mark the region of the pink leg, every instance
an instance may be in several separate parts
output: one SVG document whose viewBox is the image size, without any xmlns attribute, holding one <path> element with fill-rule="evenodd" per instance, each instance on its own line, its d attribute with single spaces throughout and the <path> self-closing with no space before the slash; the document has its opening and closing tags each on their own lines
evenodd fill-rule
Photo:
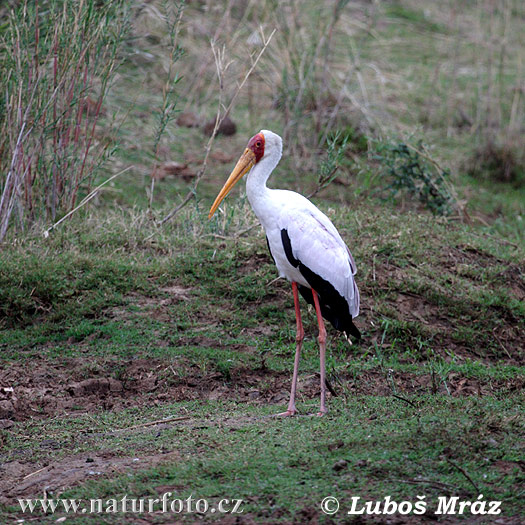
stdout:
<svg viewBox="0 0 525 525">
<path fill-rule="evenodd" d="M 279 416 L 284 417 L 292 416 L 296 414 L 295 400 L 300 354 L 304 337 L 304 332 L 302 324 L 299 302 L 298 290 L 296 282 L 292 282 L 296 319 L 296 326 L 297 330 L 296 335 L 296 343 L 297 343 L 295 356 L 291 390 L 289 403 L 286 411 L 277 415 Z"/>
<path fill-rule="evenodd" d="M 321 394 L 320 411 L 317 416 L 322 416 L 327 412 L 326 405 L 326 393 L 325 370 L 326 337 L 326 331 L 323 320 L 320 307 L 318 296 L 313 288 L 312 291 L 319 328 L 319 332 L 320 360 L 320 383 Z"/>
</svg>

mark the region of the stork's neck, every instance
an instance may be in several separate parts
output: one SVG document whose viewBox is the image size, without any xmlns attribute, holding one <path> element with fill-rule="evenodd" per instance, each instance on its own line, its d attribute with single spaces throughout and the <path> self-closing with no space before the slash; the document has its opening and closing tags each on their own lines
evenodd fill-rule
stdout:
<svg viewBox="0 0 525 525">
<path fill-rule="evenodd" d="M 281 156 L 280 151 L 275 154 L 263 157 L 252 169 L 247 176 L 246 185 L 246 191 L 248 199 L 254 211 L 261 222 L 265 225 L 264 212 L 267 208 L 271 198 L 270 195 L 271 190 L 267 188 L 266 183 L 270 175 L 279 162 Z"/>
</svg>

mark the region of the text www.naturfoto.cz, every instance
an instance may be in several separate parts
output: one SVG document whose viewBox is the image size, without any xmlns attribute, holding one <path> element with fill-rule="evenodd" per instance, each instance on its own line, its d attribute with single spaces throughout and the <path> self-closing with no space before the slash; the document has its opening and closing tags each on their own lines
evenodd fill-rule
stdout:
<svg viewBox="0 0 525 525">
<path fill-rule="evenodd" d="M 174 493 L 166 492 L 159 498 L 130 498 L 126 495 L 119 499 L 113 498 L 105 499 L 91 499 L 87 500 L 79 499 L 17 499 L 22 511 L 31 513 L 40 511 L 51 514 L 58 512 L 88 514 L 111 513 L 172 513 L 176 514 L 187 513 L 197 513 L 201 514 L 212 513 L 243 513 L 242 505 L 243 499 L 221 499 L 215 504 L 203 499 L 197 499 L 190 496 L 185 499 L 172 497 Z"/>
</svg>

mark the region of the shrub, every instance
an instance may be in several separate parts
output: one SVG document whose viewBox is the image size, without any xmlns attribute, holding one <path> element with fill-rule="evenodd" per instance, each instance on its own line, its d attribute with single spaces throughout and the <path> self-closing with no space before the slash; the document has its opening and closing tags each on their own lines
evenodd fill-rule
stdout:
<svg viewBox="0 0 525 525">
<path fill-rule="evenodd" d="M 442 168 L 425 153 L 426 149 L 424 144 L 420 140 L 415 147 L 406 142 L 396 141 L 376 141 L 374 159 L 380 162 L 380 169 L 381 175 L 387 178 L 386 190 L 390 192 L 392 198 L 404 191 L 415 197 L 435 214 L 447 216 L 459 207 L 453 188 L 448 180 L 450 175 L 449 171 Z"/>
</svg>

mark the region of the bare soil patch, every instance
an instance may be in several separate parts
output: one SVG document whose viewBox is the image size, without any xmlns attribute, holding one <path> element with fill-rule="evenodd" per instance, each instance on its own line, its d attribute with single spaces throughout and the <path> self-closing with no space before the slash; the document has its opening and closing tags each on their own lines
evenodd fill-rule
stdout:
<svg viewBox="0 0 525 525">
<path fill-rule="evenodd" d="M 44 465 L 35 465 L 34 463 L 15 460 L 0 465 L 0 503 L 11 503 L 16 498 L 33 497 L 37 495 L 43 496 L 44 492 L 48 494 L 56 494 L 69 487 L 83 483 L 88 479 L 97 480 L 107 477 L 113 477 L 123 472 L 146 467 L 150 468 L 162 462 L 178 459 L 178 454 L 174 452 L 144 456 L 122 457 L 111 451 L 104 451 L 96 454 L 86 453 L 57 460 Z"/>
<path fill-rule="evenodd" d="M 84 359 L 74 358 L 58 362 L 36 357 L 30 367 L 15 362 L 0 370 L 0 421 L 18 421 L 30 418 L 46 418 L 57 414 L 90 412 L 98 410 L 120 409 L 135 406 L 149 406 L 160 403 L 193 400 L 237 399 L 241 401 L 262 400 L 277 402 L 276 393 L 288 388 L 289 374 L 270 371 L 241 369 L 232 370 L 227 377 L 221 372 L 203 373 L 200 368 L 181 359 L 172 360 L 142 359 L 123 361 L 91 360 L 88 367 Z M 259 386 L 261 378 L 265 378 L 263 390 Z"/>
<path fill-rule="evenodd" d="M 481 359 L 487 362 L 500 361 L 510 364 L 523 364 L 523 320 L 516 317 L 510 308 L 497 305 L 487 307 L 483 312 L 479 311 L 481 307 L 462 298 L 462 304 L 471 306 L 471 312 L 467 315 L 459 314 L 453 309 L 454 297 L 447 294 L 445 304 L 439 304 L 439 299 L 430 294 L 412 292 L 405 290 L 406 270 L 387 261 L 381 261 L 374 266 L 374 279 L 382 290 L 393 290 L 394 297 L 380 300 L 387 303 L 397 314 L 398 320 L 419 325 L 423 331 L 432 336 L 432 347 L 436 352 L 451 350 L 456 354 L 465 358 Z M 496 264 L 505 264 L 492 255 L 470 247 L 453 248 L 443 256 L 442 267 L 450 272 L 470 276 L 477 286 L 476 269 L 481 269 Z M 505 263 L 506 268 L 498 275 L 498 280 L 518 299 L 525 296 L 524 269 L 517 265 Z M 491 340 L 498 349 L 498 353 L 482 351 L 481 346 L 487 346 L 478 340 L 462 340 L 454 335 L 459 330 L 472 327 L 473 317 L 476 322 L 476 327 L 486 340 Z M 377 316 L 373 310 L 376 306 L 372 293 L 363 303 L 361 318 L 377 321 Z M 403 336 L 409 340 L 413 336 L 415 346 L 419 334 L 406 332 Z M 449 294 L 454 294 L 452 286 Z"/>
<path fill-rule="evenodd" d="M 118 410 L 129 407 L 157 405 L 161 403 L 194 400 L 210 400 L 233 399 L 241 402 L 283 404 L 288 401 L 293 356 L 290 354 L 290 372 L 280 372 L 264 369 L 235 368 L 225 374 L 218 371 L 204 373 L 196 366 L 182 360 L 138 359 L 125 362 L 93 361 L 87 369 L 84 359 L 74 359 L 58 362 L 44 359 L 34 360 L 31 367 L 15 363 L 0 371 L 0 427 L 9 429 L 10 421 L 20 421 L 30 418 L 44 418 L 71 413 L 79 414 L 101 410 Z M 389 378 L 379 369 L 360 373 L 358 377 L 345 373 L 330 378 L 332 393 L 336 395 L 392 395 L 392 380 L 399 391 L 412 394 L 423 393 L 449 393 L 454 396 L 477 395 L 495 395 L 523 388 L 523 379 L 517 378 L 505 380 L 482 380 L 464 377 L 456 373 L 450 373 L 445 381 L 430 374 L 396 373 Z M 306 400 L 319 396 L 319 374 L 300 376 L 298 395 Z M 118 368 L 117 377 L 111 374 Z"/>
</svg>

